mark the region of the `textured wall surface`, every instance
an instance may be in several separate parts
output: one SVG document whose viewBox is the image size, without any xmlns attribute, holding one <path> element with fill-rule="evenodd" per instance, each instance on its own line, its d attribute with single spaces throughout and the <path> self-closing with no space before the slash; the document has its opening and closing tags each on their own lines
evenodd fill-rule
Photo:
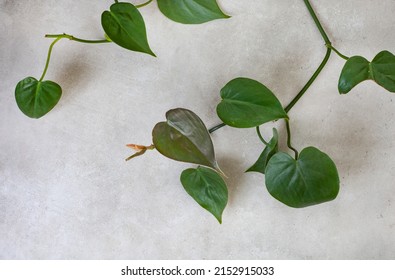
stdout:
<svg viewBox="0 0 395 280">
<path fill-rule="evenodd" d="M 241 130 L 226 127 L 216 132 L 213 137 L 219 163 L 228 177 L 230 199 L 221 225 L 189 197 L 179 182 L 180 171 L 192 165 L 170 161 L 154 151 L 127 163 L 123 160 L 133 152 L 124 146 L 128 143 L 150 144 L 153 125 L 162 120 L 167 109 L 182 107 L 195 111 L 209 127 L 219 123 L 215 108 L 220 99 L 219 90 L 231 79 L 241 76 L 257 79 L 274 91 L 283 104 L 287 104 L 304 85 L 326 54 L 323 42 L 302 0 L 218 0 L 222 7 L 232 18 L 195 26 L 174 23 L 163 16 L 154 3 L 142 9 L 151 46 L 158 58 L 125 50 L 114 45 L 87 45 L 62 39 L 55 47 L 47 78 L 58 82 L 63 88 L 63 96 L 56 108 L 40 120 L 26 118 L 15 105 L 14 90 L 17 82 L 27 76 L 40 77 L 51 40 L 43 38 L 45 33 L 67 33 L 84 38 L 102 38 L 100 15 L 113 1 L 86 1 L 46 0 L 18 1 L 0 0 L 0 259 L 391 259 L 395 258 L 395 96 L 371 82 L 361 84 L 347 96 L 340 96 L 337 91 L 337 81 L 344 61 L 334 54 L 320 77 L 290 113 L 294 145 L 300 149 L 313 145 L 329 154 L 337 164 L 341 180 L 341 191 L 336 201 L 304 209 L 290 209 L 271 197 L 266 190 L 263 175 L 243 173 L 256 159 L 263 148 L 253 129 Z M 369 59 L 383 49 L 395 52 L 395 0 L 348 0 L 312 0 L 314 6 L 334 45 L 347 55 L 362 55 Z M 264 137 L 270 137 L 272 123 L 262 127 Z M 279 123 L 280 134 L 284 136 L 284 125 Z"/>
</svg>

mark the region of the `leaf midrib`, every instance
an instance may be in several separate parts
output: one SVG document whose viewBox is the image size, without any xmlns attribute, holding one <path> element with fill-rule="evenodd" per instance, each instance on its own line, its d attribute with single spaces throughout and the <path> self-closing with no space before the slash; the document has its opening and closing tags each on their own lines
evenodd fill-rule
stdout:
<svg viewBox="0 0 395 280">
<path fill-rule="evenodd" d="M 119 20 L 114 13 L 111 10 L 107 12 L 111 13 L 110 14 L 118 24 L 122 30 L 126 32 L 126 33 L 137 46 L 138 44 L 138 47 L 144 50 L 144 47 L 139 44 L 128 31 L 128 30 L 124 28 Z"/>
</svg>

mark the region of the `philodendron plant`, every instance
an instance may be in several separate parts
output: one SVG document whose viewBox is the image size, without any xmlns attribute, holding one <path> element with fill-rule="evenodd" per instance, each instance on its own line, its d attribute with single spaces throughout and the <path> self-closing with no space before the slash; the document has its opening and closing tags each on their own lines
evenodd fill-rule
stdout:
<svg viewBox="0 0 395 280">
<path fill-rule="evenodd" d="M 329 156 L 315 147 L 307 147 L 299 152 L 291 143 L 291 133 L 289 112 L 309 88 L 326 65 L 333 51 L 347 61 L 340 75 L 338 87 L 339 93 L 343 94 L 347 93 L 360 82 L 367 80 L 372 80 L 389 91 L 395 93 L 395 56 L 387 51 L 380 52 L 371 62 L 360 56 L 347 57 L 334 48 L 318 19 L 308 0 L 303 0 L 324 40 L 327 50 L 324 59 L 310 79 L 288 106 L 284 107 L 272 91 L 260 82 L 244 77 L 240 77 L 232 80 L 223 87 L 220 93 L 221 100 L 217 106 L 217 114 L 223 123 L 208 130 L 198 116 L 189 110 L 181 108 L 170 110 L 166 115 L 167 121 L 157 124 L 152 131 L 153 143 L 150 148 L 155 148 L 162 154 L 171 159 L 190 163 L 199 164 L 197 168 L 184 170 L 181 175 L 181 182 L 187 192 L 204 208 L 211 212 L 221 224 L 222 218 L 222 213 L 227 203 L 228 195 L 223 173 L 219 168 L 216 160 L 210 134 L 226 125 L 239 129 L 255 128 L 258 136 L 264 145 L 263 150 L 257 160 L 246 172 L 258 172 L 265 175 L 265 184 L 268 191 L 274 198 L 288 206 L 298 208 L 314 205 L 333 200 L 337 197 L 339 190 L 339 175 L 335 164 Z M 287 132 L 287 146 L 293 152 L 292 156 L 284 151 L 278 151 L 279 136 L 277 130 L 273 127 L 273 137 L 267 142 L 260 133 L 260 125 L 283 119 Z M 147 149 L 140 147 L 132 157 L 143 154 Z"/>
<path fill-rule="evenodd" d="M 390 92 L 395 92 L 395 56 L 388 51 L 383 51 L 376 55 L 371 62 L 360 56 L 346 57 L 333 46 L 308 0 L 303 0 L 325 43 L 326 54 L 320 65 L 306 84 L 290 103 L 284 107 L 272 91 L 260 82 L 244 77 L 235 78 L 224 86 L 220 93 L 221 100 L 217 107 L 217 115 L 224 122 L 209 130 L 195 113 L 187 109 L 179 108 L 166 112 L 166 121 L 158 123 L 152 131 L 153 143 L 148 146 L 128 144 L 137 152 L 126 160 L 143 155 L 146 151 L 155 149 L 164 156 L 177 161 L 196 164 L 197 168 L 188 168 L 181 173 L 180 180 L 187 193 L 200 205 L 214 215 L 218 221 L 222 223 L 222 215 L 228 200 L 228 193 L 224 174 L 217 162 L 210 134 L 226 125 L 240 129 L 255 128 L 258 136 L 264 146 L 263 150 L 258 159 L 246 172 L 258 172 L 264 174 L 266 187 L 268 191 L 274 198 L 288 206 L 298 208 L 314 205 L 333 200 L 337 197 L 339 190 L 339 175 L 335 164 L 328 155 L 314 147 L 307 147 L 299 152 L 292 144 L 289 112 L 310 87 L 326 65 L 333 51 L 346 62 L 340 75 L 338 86 L 339 93 L 346 94 L 358 84 L 366 80 L 372 80 Z M 22 112 L 33 118 L 40 118 L 51 110 L 57 103 L 61 95 L 61 87 L 54 82 L 43 80 L 47 70 L 53 46 L 58 41 L 63 38 L 85 43 L 106 43 L 113 42 L 124 48 L 134 51 L 146 53 L 155 56 L 148 43 L 144 22 L 138 8 L 151 4 L 152 0 L 137 6 L 130 3 L 116 3 L 102 14 L 102 24 L 105 34 L 105 39 L 91 41 L 77 38 L 68 34 L 49 35 L 45 37 L 56 38 L 50 47 L 44 72 L 39 80 L 29 77 L 23 80 L 17 85 L 15 93 L 17 103 Z M 229 18 L 219 7 L 216 0 L 157 0 L 158 7 L 163 14 L 174 21 L 186 24 L 198 24 L 217 19 Z M 287 133 L 287 145 L 293 155 L 279 150 L 279 134 L 274 127 L 272 139 L 265 141 L 260 132 L 260 125 L 280 120 L 284 120 Z"/>
</svg>

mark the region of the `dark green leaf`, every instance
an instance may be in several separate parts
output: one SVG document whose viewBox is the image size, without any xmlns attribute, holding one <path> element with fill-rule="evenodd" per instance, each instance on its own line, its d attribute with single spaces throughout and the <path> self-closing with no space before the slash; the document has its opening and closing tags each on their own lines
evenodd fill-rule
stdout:
<svg viewBox="0 0 395 280">
<path fill-rule="evenodd" d="M 372 78 L 380 85 L 386 89 L 391 92 L 395 92 L 395 56 L 391 53 L 387 51 L 382 51 L 374 58 L 371 64 L 372 74 Z"/>
<path fill-rule="evenodd" d="M 142 16 L 136 7 L 129 3 L 115 3 L 110 7 L 110 11 L 104 11 L 101 19 L 103 28 L 109 38 L 115 43 L 124 48 L 134 51 L 146 53 L 155 56 L 155 55 L 150 48 L 148 43 L 145 24 Z"/>
<path fill-rule="evenodd" d="M 248 128 L 255 127 L 267 122 L 288 117 L 279 101 L 271 91 L 262 84 L 254 80 L 246 78 L 236 78 L 228 83 L 221 91 L 221 97 L 223 99 L 217 107 L 217 113 L 220 119 L 226 124 L 233 127 L 244 128 Z"/>
<path fill-rule="evenodd" d="M 313 147 L 308 147 L 301 152 L 299 158 L 296 160 L 286 153 L 280 152 L 273 156 L 269 162 L 266 169 L 266 186 L 270 194 L 278 200 L 289 206 L 299 208 L 321 203 L 335 199 L 339 191 L 339 176 L 334 162 L 324 153 Z"/>
<path fill-rule="evenodd" d="M 210 169 L 202 167 L 198 167 L 197 169 L 188 169 L 183 171 L 180 179 L 182 184 L 189 195 L 201 206 L 208 211 L 213 214 L 220 223 L 222 223 L 222 214 L 226 206 L 228 199 L 228 192 L 226 184 L 220 175 L 214 171 Z"/>
<path fill-rule="evenodd" d="M 265 171 L 267 164 L 273 155 L 275 155 L 278 151 L 278 134 L 277 130 L 273 127 L 273 136 L 266 147 L 259 157 L 256 163 L 247 170 L 246 172 L 258 172 L 264 174 L 265 174 Z"/>
<path fill-rule="evenodd" d="M 62 94 L 62 90 L 59 85 L 51 81 L 39 81 L 32 77 L 27 77 L 18 83 L 15 90 L 15 96 L 17 104 L 20 110 L 26 115 L 31 118 L 39 118 L 43 116 L 53 109 L 56 105 L 60 99 Z"/>
<path fill-rule="evenodd" d="M 172 20 L 180 23 L 189 24 L 198 24 L 203 23 L 217 19 L 228 18 L 230 17 L 223 13 L 215 0 L 157 0 L 158 5 L 161 12 L 167 17 Z"/>
<path fill-rule="evenodd" d="M 348 59 L 341 73 L 339 81 L 339 92 L 342 94 L 348 93 L 351 89 L 361 82 L 369 79 L 373 80 L 378 84 L 386 89 L 391 92 L 395 92 L 395 56 L 391 53 L 387 51 L 382 51 L 370 62 L 364 58 L 359 56 L 355 56 Z"/>
<path fill-rule="evenodd" d="M 369 61 L 364 58 L 360 56 L 355 56 L 348 59 L 341 73 L 338 86 L 339 92 L 343 94 L 347 93 L 359 83 L 369 79 Z"/>
<path fill-rule="evenodd" d="M 157 150 L 166 157 L 179 161 L 199 164 L 210 167 L 215 169 L 219 169 L 215 157 L 213 144 L 210 136 L 204 124 L 200 118 L 190 110 L 180 108 L 178 109 L 171 110 L 166 113 L 167 122 L 158 123 L 153 130 L 153 142 Z"/>
</svg>

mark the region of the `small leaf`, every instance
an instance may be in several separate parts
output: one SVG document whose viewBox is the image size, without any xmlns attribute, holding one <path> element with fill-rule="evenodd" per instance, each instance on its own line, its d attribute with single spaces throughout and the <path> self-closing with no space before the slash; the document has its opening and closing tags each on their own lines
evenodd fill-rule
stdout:
<svg viewBox="0 0 395 280">
<path fill-rule="evenodd" d="M 395 92 L 395 56 L 391 53 L 387 51 L 382 51 L 374 58 L 371 64 L 372 73 L 372 77 L 378 84 L 386 89 L 391 92 Z"/>
<path fill-rule="evenodd" d="M 266 169 L 266 186 L 270 194 L 278 200 L 291 207 L 299 208 L 326 202 L 335 199 L 339 191 L 339 176 L 334 162 L 324 153 L 313 147 L 308 147 L 301 152 L 299 158 L 296 160 L 286 153 L 280 152 L 274 155 L 269 162 Z"/>
<path fill-rule="evenodd" d="M 277 130 L 273 127 L 273 136 L 266 147 L 259 157 L 256 163 L 247 170 L 246 172 L 258 172 L 264 174 L 265 174 L 265 171 L 267 164 L 273 155 L 275 155 L 278 151 L 278 134 Z"/>
<path fill-rule="evenodd" d="M 167 122 L 158 123 L 154 128 L 152 133 L 154 146 L 160 153 L 169 158 L 179 161 L 199 164 L 219 170 L 215 157 L 214 149 L 212 141 L 207 129 L 201 119 L 194 113 L 189 110 L 180 108 L 171 110 L 166 113 Z"/>
<path fill-rule="evenodd" d="M 60 99 L 62 94 L 62 90 L 59 85 L 51 81 L 39 81 L 32 77 L 27 77 L 18 83 L 15 90 L 15 96 L 17 104 L 20 110 L 26 115 L 31 118 L 39 118 L 43 116 L 53 109 L 56 105 Z"/>
<path fill-rule="evenodd" d="M 341 73 L 338 86 L 339 91 L 342 95 L 347 93 L 358 84 L 368 79 L 369 79 L 369 61 L 364 58 L 360 56 L 355 56 L 348 59 Z"/>
<path fill-rule="evenodd" d="M 246 78 L 236 78 L 228 83 L 221 91 L 221 97 L 223 99 L 217 107 L 217 113 L 220 119 L 226 124 L 233 127 L 242 128 L 248 128 L 255 127 L 267 122 L 288 117 L 279 101 L 271 91 L 262 84 L 254 80 Z"/>
<path fill-rule="evenodd" d="M 182 184 L 184 188 L 191 197 L 202 207 L 207 210 L 215 216 L 219 223 L 222 223 L 222 214 L 226 206 L 228 199 L 228 192 L 226 184 L 220 175 L 214 171 L 210 169 L 203 167 L 199 167 L 196 169 L 188 169 L 183 171 L 180 179 Z"/>
<path fill-rule="evenodd" d="M 129 3 L 116 3 L 110 6 L 110 11 L 104 11 L 101 18 L 102 26 L 107 36 L 115 43 L 120 46 L 129 50 L 146 53 L 155 56 L 148 43 L 145 24 L 143 18 L 137 8 L 133 5 Z"/>
<path fill-rule="evenodd" d="M 223 13 L 215 0 L 157 0 L 158 5 L 161 12 L 167 17 L 172 20 L 176 22 L 187 24 L 199 24 L 214 20 L 216 19 L 229 18 L 229 16 Z"/>
<path fill-rule="evenodd" d="M 382 87 L 391 92 L 395 92 L 395 56 L 391 53 L 387 51 L 381 51 L 371 62 L 360 56 L 355 56 L 348 59 L 341 73 L 338 87 L 341 94 L 347 93 L 358 84 L 366 80 L 373 80 Z"/>
</svg>

